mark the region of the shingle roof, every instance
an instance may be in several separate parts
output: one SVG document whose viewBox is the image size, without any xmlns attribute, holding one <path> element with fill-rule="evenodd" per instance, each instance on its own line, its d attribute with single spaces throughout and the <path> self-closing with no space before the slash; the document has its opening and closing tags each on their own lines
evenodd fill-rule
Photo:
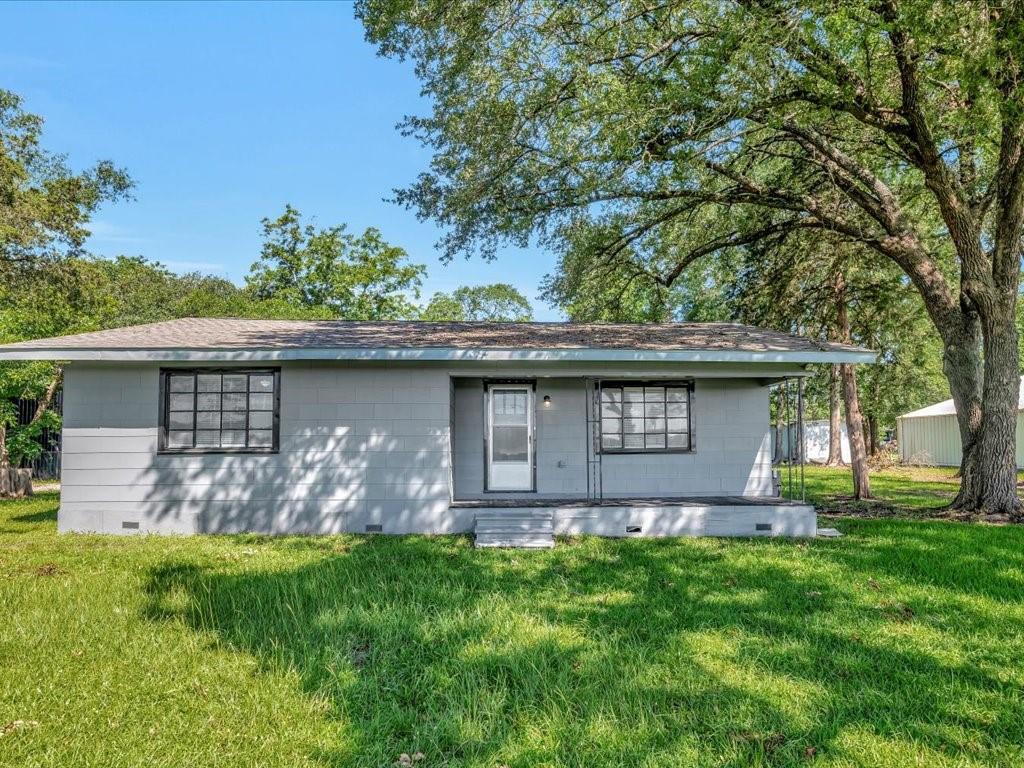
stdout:
<svg viewBox="0 0 1024 768">
<path fill-rule="evenodd" d="M 769 353 L 807 353 L 814 356 L 831 353 L 847 353 L 865 362 L 868 349 L 824 342 L 770 330 L 729 323 L 673 323 L 659 324 L 398 322 L 304 321 L 204 318 L 188 318 L 61 337 L 33 340 L 0 347 L 0 359 L 18 359 L 22 353 L 49 352 L 68 354 L 91 351 L 185 351 L 189 350 L 298 352 L 287 357 L 302 357 L 301 350 L 504 350 L 521 351 L 598 350 L 665 353 L 688 352 L 747 353 L 754 355 Z"/>
</svg>

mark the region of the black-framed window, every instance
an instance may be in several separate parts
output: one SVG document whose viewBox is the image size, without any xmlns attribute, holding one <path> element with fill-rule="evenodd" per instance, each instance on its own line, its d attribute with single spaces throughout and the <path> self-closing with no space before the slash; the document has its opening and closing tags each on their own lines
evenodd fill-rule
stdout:
<svg viewBox="0 0 1024 768">
<path fill-rule="evenodd" d="M 276 452 L 279 446 L 280 370 L 271 368 L 255 369 L 230 369 L 199 368 L 195 369 L 161 369 L 161 391 L 160 448 L 161 452 Z"/>
<path fill-rule="evenodd" d="M 692 382 L 678 382 L 650 381 L 646 382 L 602 382 L 600 386 L 600 443 L 602 452 L 610 453 L 623 452 L 684 452 L 693 450 L 691 411 Z"/>
</svg>

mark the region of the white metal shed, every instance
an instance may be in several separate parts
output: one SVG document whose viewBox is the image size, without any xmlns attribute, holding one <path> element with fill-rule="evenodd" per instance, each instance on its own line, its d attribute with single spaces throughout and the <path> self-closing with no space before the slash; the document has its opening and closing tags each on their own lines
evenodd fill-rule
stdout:
<svg viewBox="0 0 1024 768">
<path fill-rule="evenodd" d="M 900 416 L 897 420 L 897 436 L 901 462 L 907 464 L 949 466 L 959 466 L 962 457 L 961 444 L 954 403 L 952 398 Z M 1021 413 L 1024 409 L 1024 377 L 1021 377 L 1016 436 L 1016 459 L 1018 468 L 1024 468 L 1024 426 Z"/>
<path fill-rule="evenodd" d="M 809 420 L 804 423 L 805 461 L 822 464 L 826 462 L 828 457 L 830 424 L 828 419 Z M 797 424 L 792 423 L 788 425 L 789 436 L 784 429 L 782 437 L 782 459 L 789 459 L 790 446 L 797 455 L 796 448 L 799 442 L 799 430 Z M 841 447 L 842 459 L 844 463 L 850 463 L 850 449 L 847 428 L 844 420 L 841 424 Z M 772 425 L 772 446 L 776 444 L 776 427 Z"/>
</svg>

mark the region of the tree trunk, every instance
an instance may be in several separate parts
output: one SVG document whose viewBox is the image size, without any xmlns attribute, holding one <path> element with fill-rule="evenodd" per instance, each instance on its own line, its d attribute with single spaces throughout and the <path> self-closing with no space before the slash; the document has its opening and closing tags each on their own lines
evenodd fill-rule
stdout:
<svg viewBox="0 0 1024 768">
<path fill-rule="evenodd" d="M 56 393 L 62 383 L 63 377 L 63 367 L 58 365 L 55 370 L 53 378 L 47 387 L 43 396 L 37 402 L 37 406 L 32 418 L 26 427 L 31 427 L 38 423 L 45 413 L 49 410 Z"/>
<path fill-rule="evenodd" d="M 11 498 L 28 496 L 32 495 L 31 470 L 11 467 L 7 443 L 7 425 L 0 422 L 0 498 Z"/>
<path fill-rule="evenodd" d="M 963 451 L 960 470 L 961 486 L 950 508 L 976 514 L 1007 514 L 1018 520 L 1022 510 L 1016 491 L 1016 428 L 1019 393 L 1018 341 L 1013 297 L 1002 302 L 1007 306 L 987 306 L 984 320 L 977 314 L 968 315 L 963 327 L 945 335 L 944 369 L 955 404 Z"/>
<path fill-rule="evenodd" d="M 866 438 L 867 452 L 869 456 L 874 456 L 878 453 L 879 447 L 879 433 L 877 416 L 869 412 L 866 417 Z"/>
<path fill-rule="evenodd" d="M 871 494 L 863 427 L 863 421 L 860 409 L 855 375 L 853 364 L 840 364 L 840 373 L 842 381 L 853 479 L 853 495 L 855 499 L 871 499 Z"/>
<path fill-rule="evenodd" d="M 957 495 L 950 506 L 954 509 L 975 510 L 980 499 L 980 473 L 978 465 L 978 453 L 982 423 L 983 364 L 981 354 L 981 325 L 976 315 L 965 313 L 958 327 L 944 327 L 943 370 L 949 385 L 956 412 L 962 448 L 962 456 L 959 475 L 961 482 Z"/>
<path fill-rule="evenodd" d="M 842 431 L 841 422 L 842 416 L 840 404 L 841 394 L 841 384 L 838 364 L 831 364 L 829 372 L 829 446 L 826 466 L 842 466 L 844 462 L 842 451 Z"/>
<path fill-rule="evenodd" d="M 7 425 L 0 422 L 0 498 L 5 498 L 29 496 L 33 495 L 32 482 L 32 470 L 28 468 L 24 469 L 11 466 L 10 455 L 7 444 Z M 24 428 L 29 429 L 36 425 L 48 410 L 63 379 L 63 368 L 59 365 L 55 370 L 54 376 L 44 393 L 37 403 L 36 409 L 31 420 Z"/>
<path fill-rule="evenodd" d="M 864 437 L 864 427 L 859 402 L 855 372 L 852 364 L 845 363 L 840 365 L 840 375 L 842 383 L 853 480 L 853 495 L 855 499 L 871 499 L 871 494 Z M 841 271 L 837 270 L 833 279 L 833 283 L 837 305 L 837 323 L 841 341 L 848 344 L 853 342 L 846 303 L 845 278 Z"/>
<path fill-rule="evenodd" d="M 1007 514 L 1016 519 L 1020 515 L 1021 507 L 1016 488 L 1016 431 L 1019 395 L 1018 336 L 1012 308 L 1007 311 L 990 310 L 988 319 L 983 320 L 984 377 L 983 401 L 984 405 L 978 457 L 979 464 L 984 470 L 978 481 L 979 501 L 975 508 L 979 512 L 987 514 Z"/>
</svg>

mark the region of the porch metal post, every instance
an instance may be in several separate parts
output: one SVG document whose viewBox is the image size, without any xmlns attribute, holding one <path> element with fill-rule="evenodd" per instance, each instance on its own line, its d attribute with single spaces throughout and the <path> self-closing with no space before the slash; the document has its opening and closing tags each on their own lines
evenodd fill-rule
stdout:
<svg viewBox="0 0 1024 768">
<path fill-rule="evenodd" d="M 784 402 L 785 406 L 784 415 L 784 424 L 786 432 L 786 452 L 788 499 L 793 501 L 793 459 L 790 396 L 789 377 L 784 378 Z"/>
<path fill-rule="evenodd" d="M 601 380 L 585 376 L 582 380 L 584 388 L 584 410 L 586 449 L 587 497 L 591 501 L 603 501 L 603 478 L 602 474 L 603 458 L 600 441 L 600 423 L 601 415 L 600 386 Z"/>
<path fill-rule="evenodd" d="M 590 378 L 585 376 L 582 380 L 584 391 L 584 419 L 586 446 L 585 460 L 586 464 L 586 485 L 587 501 L 591 500 L 593 495 L 592 486 L 592 469 L 591 456 L 594 448 L 591 431 L 592 409 L 593 405 L 592 403 Z"/>
<path fill-rule="evenodd" d="M 594 408 L 594 434 L 591 439 L 594 440 L 594 447 L 597 452 L 597 463 L 598 497 L 600 502 L 604 501 L 603 492 L 603 449 L 601 444 L 602 436 L 601 422 L 602 408 L 602 379 L 597 379 L 591 393 L 591 397 Z"/>
<path fill-rule="evenodd" d="M 805 447 L 806 445 L 804 431 L 804 377 L 798 378 L 797 393 L 797 408 L 798 440 L 800 461 L 799 468 L 799 480 L 801 501 L 806 501 L 805 486 Z"/>
</svg>

